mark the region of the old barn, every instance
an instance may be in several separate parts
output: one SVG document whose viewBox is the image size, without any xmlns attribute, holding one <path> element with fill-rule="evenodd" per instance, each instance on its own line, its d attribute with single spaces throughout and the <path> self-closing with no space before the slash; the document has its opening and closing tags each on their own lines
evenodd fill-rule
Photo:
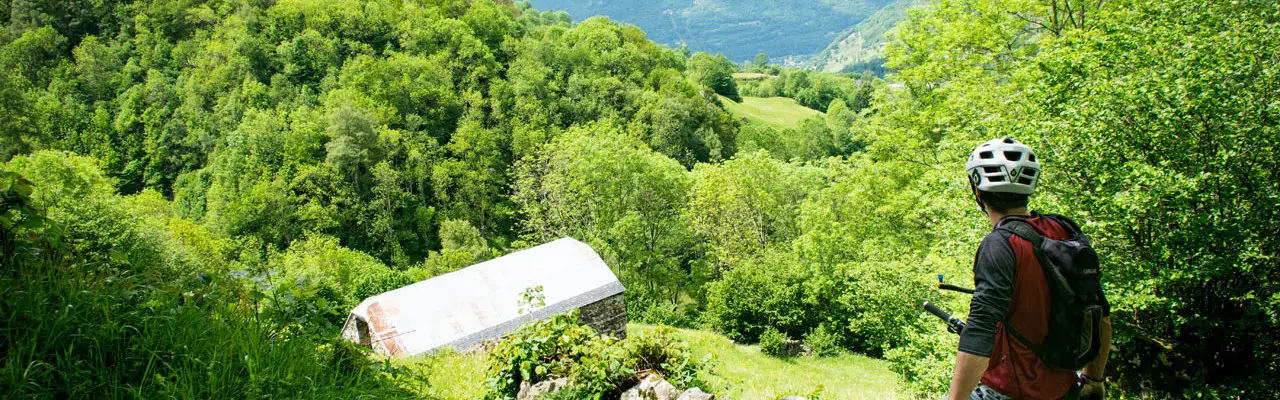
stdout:
<svg viewBox="0 0 1280 400">
<path fill-rule="evenodd" d="M 406 357 L 424 353 L 448 346 L 462 350 L 486 340 L 498 338 L 528 322 L 543 319 L 568 310 L 580 309 L 582 322 L 605 334 L 623 337 L 627 320 L 622 283 L 591 247 L 570 237 L 517 252 L 368 298 L 352 310 L 343 328 L 343 338 L 371 348 L 383 355 Z M 519 306 L 522 292 L 538 286 L 543 288 L 543 306 L 523 313 Z"/>
</svg>

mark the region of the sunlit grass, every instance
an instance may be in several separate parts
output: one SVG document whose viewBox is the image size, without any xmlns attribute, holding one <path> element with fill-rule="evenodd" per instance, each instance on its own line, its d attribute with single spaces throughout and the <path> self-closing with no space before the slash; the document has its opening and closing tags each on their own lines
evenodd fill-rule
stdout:
<svg viewBox="0 0 1280 400">
<path fill-rule="evenodd" d="M 757 346 L 736 344 L 722 335 L 704 331 L 677 330 L 680 339 L 687 341 L 697 357 L 710 353 L 715 359 L 713 374 L 707 380 L 716 387 L 705 389 L 720 396 L 744 400 L 766 399 L 773 400 L 788 395 L 810 396 L 816 393 L 823 399 L 876 399 L 901 397 L 897 391 L 897 376 L 890 370 L 887 362 L 865 356 L 848 354 L 827 358 L 803 357 L 782 359 L 762 354 Z M 628 328 L 629 334 L 637 334 L 654 328 L 647 325 L 632 324 Z"/>
<path fill-rule="evenodd" d="M 776 399 L 789 395 L 813 396 L 825 399 L 871 399 L 898 398 L 897 377 L 889 368 L 886 361 L 858 355 L 848 354 L 827 358 L 806 357 L 778 358 L 762 354 L 757 346 L 736 344 L 722 335 L 705 331 L 677 329 L 678 338 L 687 342 L 697 358 L 710 354 L 715 362 L 712 371 L 706 378 L 711 387 L 703 388 L 707 392 L 739 400 Z M 401 386 L 425 398 L 456 400 L 482 399 L 487 359 L 486 354 L 446 351 L 424 357 L 396 362 L 408 372 L 416 375 L 416 379 L 400 379 Z M 652 325 L 632 324 L 628 326 L 628 335 L 635 335 L 654 329 Z"/>
<path fill-rule="evenodd" d="M 815 115 L 821 115 L 821 112 L 800 105 L 793 99 L 782 97 L 761 98 L 757 97 L 744 97 L 740 104 L 727 98 L 721 97 L 720 99 L 726 110 L 736 117 L 745 118 L 754 122 L 763 123 L 779 128 L 791 128 L 796 126 L 805 119 Z"/>
<path fill-rule="evenodd" d="M 424 398 L 447 400 L 471 400 L 483 398 L 485 393 L 483 387 L 487 362 L 487 355 L 483 353 L 462 353 L 446 350 L 431 355 L 396 361 L 396 365 L 403 367 L 416 377 L 397 380 L 402 387 Z"/>
</svg>

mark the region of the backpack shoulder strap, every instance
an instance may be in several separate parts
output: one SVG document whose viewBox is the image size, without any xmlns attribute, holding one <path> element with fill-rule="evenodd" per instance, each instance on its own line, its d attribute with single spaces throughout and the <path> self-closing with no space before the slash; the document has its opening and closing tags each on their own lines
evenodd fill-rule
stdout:
<svg viewBox="0 0 1280 400">
<path fill-rule="evenodd" d="M 1040 249 L 1043 239 L 1041 235 L 1026 221 L 1026 217 L 1020 216 L 1007 216 L 1000 220 L 995 229 L 1007 231 L 1028 241 L 1032 244 L 1034 254 L 1043 267 L 1044 263 L 1040 253 Z M 1023 345 L 1032 350 L 1038 357 L 1044 350 L 1043 345 L 1032 342 L 1013 327 L 1007 314 L 1003 322 L 1007 332 L 1011 333 L 1014 338 Z"/>
<path fill-rule="evenodd" d="M 1008 216 L 1000 220 L 996 229 L 1005 230 L 1030 242 L 1038 252 L 1043 240 L 1042 236 L 1027 222 L 1025 217 L 1019 216 Z"/>
</svg>

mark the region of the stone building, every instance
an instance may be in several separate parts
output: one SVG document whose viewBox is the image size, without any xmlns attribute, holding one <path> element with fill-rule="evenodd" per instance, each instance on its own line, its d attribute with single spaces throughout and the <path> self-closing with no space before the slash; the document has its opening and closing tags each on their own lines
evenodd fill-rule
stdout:
<svg viewBox="0 0 1280 400">
<path fill-rule="evenodd" d="M 448 346 L 461 350 L 491 339 L 499 338 L 526 323 L 546 318 L 575 308 L 580 310 L 580 320 L 603 334 L 624 337 L 627 320 L 623 287 L 617 277 L 590 246 L 570 238 L 563 239 L 514 253 L 368 298 L 352 310 L 343 328 L 343 338 L 371 348 L 381 354 L 399 357 L 413 356 Z M 541 285 L 542 307 L 521 307 L 522 294 Z"/>
</svg>

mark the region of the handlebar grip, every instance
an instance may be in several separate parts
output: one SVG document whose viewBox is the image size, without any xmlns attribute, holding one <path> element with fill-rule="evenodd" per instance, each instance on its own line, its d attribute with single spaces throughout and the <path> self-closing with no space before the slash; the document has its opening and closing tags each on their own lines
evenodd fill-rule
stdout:
<svg viewBox="0 0 1280 400">
<path fill-rule="evenodd" d="M 945 284 L 939 283 L 938 286 L 939 289 L 948 290 L 964 293 L 970 294 L 974 294 L 974 289 L 965 288 L 950 284 Z"/>
<path fill-rule="evenodd" d="M 923 307 L 928 311 L 941 319 L 948 321 L 952 318 L 949 314 L 927 301 L 923 303 Z"/>
</svg>

